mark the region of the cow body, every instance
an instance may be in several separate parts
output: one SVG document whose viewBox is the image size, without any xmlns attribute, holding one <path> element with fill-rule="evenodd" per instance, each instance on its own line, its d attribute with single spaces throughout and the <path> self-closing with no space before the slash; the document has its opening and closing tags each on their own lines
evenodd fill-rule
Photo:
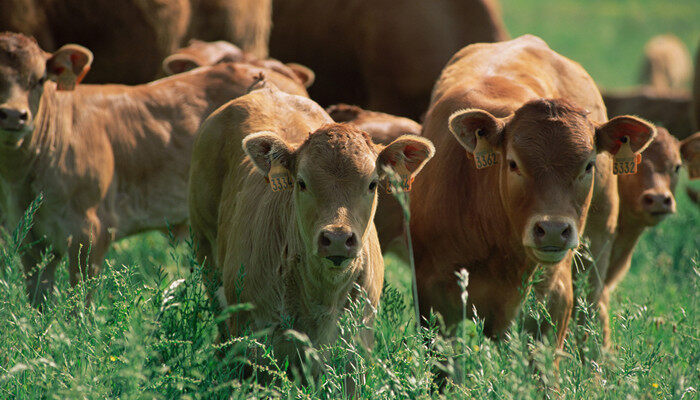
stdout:
<svg viewBox="0 0 700 400">
<path fill-rule="evenodd" d="M 296 347 L 284 338 L 284 330 L 292 328 L 307 334 L 314 345 L 333 343 L 338 335 L 337 322 L 349 299 L 359 296 L 355 284 L 365 291 L 369 302 L 364 318 L 370 323 L 373 318 L 372 308 L 377 306 L 383 282 L 384 266 L 374 225 L 371 221 L 376 205 L 376 183 L 364 182 L 362 176 L 374 174 L 374 146 L 366 135 L 348 125 L 334 124 L 326 112 L 311 100 L 279 92 L 274 86 L 267 85 L 218 109 L 202 126 L 194 151 L 190 182 L 190 211 L 192 227 L 198 246 L 198 256 L 208 274 L 209 293 L 224 305 L 250 301 L 256 308 L 227 321 L 228 332 L 235 335 L 271 327 L 271 338 L 278 358 L 290 357 L 292 362 L 298 358 Z M 294 186 L 275 193 L 261 174 L 270 171 L 272 160 L 279 160 L 290 173 Z M 324 235 L 341 236 L 347 231 L 346 250 L 327 250 L 332 241 Z M 363 192 L 370 188 L 369 197 L 359 201 L 353 194 L 358 179 Z M 305 207 L 309 195 L 315 196 L 312 208 Z M 215 291 L 220 283 L 223 288 L 223 296 Z M 337 256 L 338 252 L 350 251 L 347 255 Z"/>
<path fill-rule="evenodd" d="M 461 319 L 461 304 L 454 272 L 465 267 L 470 274 L 468 291 L 470 304 L 475 306 L 479 317 L 485 318 L 485 331 L 490 337 L 502 334 L 518 312 L 524 293 L 521 289 L 540 263 L 544 265 L 544 279 L 534 286 L 538 297 L 547 297 L 550 313 L 558 328 L 558 345 L 562 345 L 572 306 L 571 253 L 564 250 L 577 247 L 577 236 L 585 227 L 600 275 L 604 273 L 617 220 L 617 186 L 612 171 L 610 153 L 617 151 L 610 138 L 620 133 L 620 123 L 639 127 L 644 137 L 653 135 L 653 127 L 632 117 L 606 123 L 605 107 L 593 80 L 579 65 L 553 52 L 541 39 L 527 35 L 508 42 L 470 45 L 457 53 L 445 68 L 435 86 L 423 133 L 437 145 L 436 157 L 418 178 L 411 196 L 411 223 L 421 310 L 424 316 L 434 309 L 442 313 L 449 326 Z M 500 151 L 496 165 L 479 171 L 455 138 L 471 153 L 476 140 L 483 140 Z M 557 238 L 559 245 L 537 248 L 542 238 Z M 597 282 L 597 294 L 602 290 L 602 279 Z M 547 252 L 558 249 L 557 257 Z M 647 143 L 643 140 L 637 144 L 641 148 Z"/>
<path fill-rule="evenodd" d="M 318 80 L 309 93 L 323 106 L 344 102 L 375 110 L 417 119 L 425 111 L 430 90 L 442 67 L 457 50 L 468 43 L 505 40 L 507 36 L 497 3 L 491 0 L 439 0 L 427 2 L 416 0 L 407 1 L 398 6 L 396 2 L 384 0 L 376 1 L 281 0 L 273 2 L 273 27 L 270 38 L 270 55 L 283 60 L 295 60 L 308 66 L 316 72 Z"/>
<path fill-rule="evenodd" d="M 42 240 L 41 245 L 29 251 L 24 261 L 28 274 L 40 259 L 41 249 L 52 248 L 58 262 L 63 254 L 69 254 L 71 284 L 80 280 L 80 268 L 89 277 L 100 263 L 110 241 L 143 231 L 184 223 L 187 217 L 186 197 L 189 160 L 196 130 L 207 115 L 227 100 L 244 94 L 263 69 L 244 64 L 223 64 L 137 86 L 107 85 L 78 85 L 74 91 L 58 91 L 51 80 L 29 91 L 29 99 L 16 95 L 22 88 L 21 81 L 7 82 L 3 116 L 21 109 L 25 116 L 25 123 L 13 128 L 9 117 L 0 121 L 3 144 L 0 148 L 0 193 L 4 194 L 1 207 L 10 226 L 15 226 L 32 200 L 42 193 L 45 201 L 35 218 L 28 242 Z M 51 68 L 52 56 L 46 68 L 43 54 L 34 41 L 20 35 L 4 34 L 0 37 L 0 67 L 7 68 L 9 80 L 17 72 L 22 77 L 32 65 L 38 75 Z M 53 283 L 54 263 L 47 267 L 43 277 L 29 274 L 28 290 L 34 302 L 40 302 L 48 293 Z M 6 63 L 5 53 L 23 61 L 24 68 Z M 283 87 L 286 79 L 268 71 L 271 80 L 277 78 Z M 305 94 L 304 87 L 296 86 L 296 93 Z M 72 51 L 70 60 L 79 53 Z"/>
<path fill-rule="evenodd" d="M 644 56 L 640 80 L 640 84 L 651 87 L 654 90 L 660 92 L 671 90 L 686 90 L 691 79 L 692 69 L 692 63 L 690 54 L 684 43 L 677 36 L 670 34 L 656 36 L 650 39 L 646 44 L 644 48 Z"/>
</svg>

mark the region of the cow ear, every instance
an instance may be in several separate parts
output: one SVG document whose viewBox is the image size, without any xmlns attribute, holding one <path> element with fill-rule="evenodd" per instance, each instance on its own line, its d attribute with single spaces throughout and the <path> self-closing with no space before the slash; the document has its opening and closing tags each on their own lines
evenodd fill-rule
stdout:
<svg viewBox="0 0 700 400">
<path fill-rule="evenodd" d="M 253 133 L 242 140 L 242 147 L 255 166 L 262 174 L 267 176 L 270 172 L 273 162 L 279 163 L 279 166 L 291 171 L 294 159 L 294 150 L 278 135 L 269 131 Z"/>
<path fill-rule="evenodd" d="M 680 150 L 682 159 L 688 170 L 689 177 L 692 179 L 700 179 L 700 132 L 698 132 L 693 135 L 683 140 L 680 144 Z"/>
<path fill-rule="evenodd" d="M 197 68 L 201 66 L 197 60 L 192 57 L 188 55 L 182 54 L 172 54 L 164 59 L 162 63 L 162 67 L 167 75 L 172 75 L 188 71 Z"/>
<path fill-rule="evenodd" d="M 656 129 L 654 125 L 640 118 L 626 115 L 616 117 L 603 124 L 596 128 L 596 145 L 598 152 L 605 151 L 613 155 L 617 153 L 621 147 L 622 143 L 627 141 L 624 137 L 629 138 L 630 148 L 633 153 L 637 154 L 643 151 L 652 141 L 656 134 Z"/>
<path fill-rule="evenodd" d="M 58 90 L 73 90 L 78 83 L 82 80 L 89 70 L 93 59 L 93 55 L 91 51 L 82 46 L 74 44 L 69 44 L 62 47 L 54 53 L 47 59 L 46 66 L 47 75 L 50 79 L 56 81 Z"/>
<path fill-rule="evenodd" d="M 287 63 L 286 66 L 291 69 L 305 87 L 308 88 L 314 83 L 315 79 L 315 73 L 309 68 L 300 64 L 294 63 Z"/>
<path fill-rule="evenodd" d="M 405 190 L 409 190 L 414 177 L 417 175 L 424 166 L 435 154 L 435 148 L 431 141 L 425 138 L 413 135 L 403 135 L 398 138 L 382 149 L 378 156 L 377 163 L 377 168 L 379 172 L 380 178 L 384 178 L 390 170 L 399 175 Z"/>
<path fill-rule="evenodd" d="M 502 134 L 508 118 L 497 118 L 488 112 L 480 109 L 467 109 L 457 111 L 450 116 L 448 122 L 449 129 L 453 135 L 468 152 L 473 154 L 477 144 L 477 139 L 485 139 L 491 148 L 498 148 L 502 140 Z"/>
<path fill-rule="evenodd" d="M 327 108 L 326 107 L 326 111 L 335 122 L 347 122 L 355 120 L 363 110 L 359 107 L 342 103 L 338 104 L 332 105 Z"/>
</svg>

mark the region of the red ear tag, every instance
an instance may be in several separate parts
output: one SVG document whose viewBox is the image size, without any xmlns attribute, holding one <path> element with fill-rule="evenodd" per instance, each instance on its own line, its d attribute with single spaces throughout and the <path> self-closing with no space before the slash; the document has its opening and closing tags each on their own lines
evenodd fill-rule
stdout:
<svg viewBox="0 0 700 400">
<path fill-rule="evenodd" d="M 271 167 L 267 177 L 269 183 L 271 188 L 275 192 L 288 190 L 293 188 L 293 179 L 288 169 L 284 167 L 278 159 L 274 159 L 271 164 Z"/>
<path fill-rule="evenodd" d="M 498 155 L 491 145 L 484 136 L 485 132 L 480 129 L 475 132 L 476 138 L 476 145 L 474 151 L 474 158 L 476 169 L 482 169 L 498 164 Z"/>
<path fill-rule="evenodd" d="M 404 192 L 410 191 L 415 177 L 411 173 L 406 167 L 404 159 L 399 159 L 393 167 L 394 172 L 399 176 L 400 182 L 389 182 L 391 183 L 387 188 L 387 193 L 399 192 L 403 191 Z"/>
<path fill-rule="evenodd" d="M 635 174 L 637 171 L 637 164 L 641 162 L 641 154 L 636 154 L 631 150 L 629 137 L 625 136 L 621 139 L 621 145 L 618 151 L 614 156 L 613 165 L 613 173 L 616 175 L 622 175 Z"/>
</svg>

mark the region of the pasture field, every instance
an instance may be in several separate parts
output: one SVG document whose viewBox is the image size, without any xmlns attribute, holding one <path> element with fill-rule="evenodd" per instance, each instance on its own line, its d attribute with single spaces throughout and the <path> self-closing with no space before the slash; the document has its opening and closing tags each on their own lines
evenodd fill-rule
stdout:
<svg viewBox="0 0 700 400">
<path fill-rule="evenodd" d="M 56 293 L 42 314 L 30 306 L 25 293 L 19 256 L 23 250 L 17 243 L 26 231 L 23 226 L 7 228 L 0 238 L 0 399 L 154 399 L 264 398 L 334 399 L 345 397 L 345 376 L 352 375 L 364 380 L 356 395 L 369 399 L 422 398 L 526 399 L 531 398 L 604 399 L 700 399 L 700 323 L 698 319 L 700 270 L 700 210 L 685 194 L 685 186 L 700 188 L 699 182 L 689 182 L 684 170 L 676 194 L 678 213 L 643 235 L 634 256 L 632 269 L 613 296 L 611 306 L 613 349 L 602 352 L 598 324 L 582 302 L 575 308 L 586 324 L 573 327 L 556 372 L 551 334 L 538 341 L 523 332 L 521 315 L 504 340 L 495 343 L 483 337 L 479 321 L 463 321 L 453 342 L 443 339 L 434 328 L 416 329 L 413 315 L 409 268 L 390 254 L 387 258 L 386 284 L 377 317 L 374 349 L 368 352 L 351 338 L 360 326 L 356 303 L 339 324 L 345 338 L 326 350 L 327 370 L 318 379 L 303 386 L 280 371 L 284 366 L 267 365 L 254 371 L 274 377 L 270 385 L 239 378 L 243 351 L 255 348 L 268 355 L 263 333 L 237 339 L 225 345 L 216 342 L 216 316 L 212 316 L 189 244 L 153 232 L 116 243 L 108 253 L 101 277 L 70 290 L 65 262 L 59 267 Z M 506 22 L 513 36 L 528 32 L 541 35 L 554 49 L 582 63 L 603 87 L 630 86 L 636 82 L 643 43 L 655 33 L 675 32 L 694 50 L 700 35 L 700 3 L 695 0 L 660 1 L 570 0 L 551 2 L 532 0 L 502 0 Z M 522 312 L 543 320 L 549 316 L 530 296 Z M 88 308 L 81 307 L 87 290 L 93 289 L 93 301 Z M 351 360 L 358 366 L 353 373 L 347 366 Z M 585 284 L 577 282 L 577 291 L 585 292 Z M 228 312 L 234 313 L 245 306 L 233 306 Z"/>
</svg>

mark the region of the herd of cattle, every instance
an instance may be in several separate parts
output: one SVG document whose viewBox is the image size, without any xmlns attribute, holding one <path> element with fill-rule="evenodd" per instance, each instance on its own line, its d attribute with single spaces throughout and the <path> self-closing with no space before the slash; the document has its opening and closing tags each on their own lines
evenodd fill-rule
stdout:
<svg viewBox="0 0 700 400">
<path fill-rule="evenodd" d="M 675 105 L 674 122 L 648 117 L 671 128 L 681 119 L 690 119 L 690 99 L 677 94 L 686 71 L 668 36 L 648 46 L 647 86 L 632 95 L 603 95 L 583 67 L 551 50 L 543 40 L 529 34 L 509 41 L 497 4 L 489 0 L 408 1 L 399 9 L 390 1 L 357 2 L 320 0 L 295 1 L 129 0 L 119 9 L 96 3 L 35 1 L 32 20 L 0 12 L 0 27 L 35 35 L 51 53 L 25 33 L 0 33 L 0 223 L 15 228 L 32 201 L 42 193 L 45 199 L 34 218 L 23 259 L 28 297 L 39 308 L 53 289 L 56 266 L 67 255 L 71 285 L 97 274 L 111 242 L 143 231 L 191 225 L 209 296 L 217 307 L 248 301 L 256 306 L 219 325 L 223 338 L 270 327 L 277 356 L 295 358 L 298 349 L 283 334 L 289 327 L 305 333 L 316 346 L 331 343 L 338 337 L 338 320 L 350 299 L 366 294 L 365 322 L 371 325 L 384 280 L 383 250 L 402 245 L 404 235 L 403 210 L 388 191 L 408 191 L 410 199 L 410 224 L 421 315 L 439 311 L 450 328 L 463 318 L 456 272 L 463 268 L 469 272 L 469 308 L 485 320 L 485 334 L 496 339 L 507 330 L 524 300 L 522 286 L 541 266 L 545 276 L 533 289 L 546 304 L 557 330 L 558 348 L 563 346 L 574 302 L 572 280 L 578 273 L 589 273 L 591 303 L 597 305 L 607 343 L 609 295 L 630 267 L 632 253 L 642 232 L 675 211 L 674 191 L 683 162 L 691 178 L 700 177 L 700 132 L 679 142 L 668 130 L 635 116 L 612 113 L 604 98 L 630 114 L 643 115 L 649 101 Z M 168 77 L 137 85 L 81 83 L 93 63 L 100 81 L 137 83 L 156 78 L 153 57 Z M 591 256 L 583 269 L 573 268 L 572 257 L 585 237 Z M 237 42 L 192 40 L 181 50 L 174 47 L 190 36 Z M 77 44 L 53 45 L 71 40 L 94 44 L 95 53 Z M 286 63 L 267 57 L 267 53 L 306 64 Z M 109 38 L 108 27 L 131 38 Z M 368 346 L 372 332 L 362 332 Z M 88 23 L 72 24 L 80 16 Z"/>
</svg>

